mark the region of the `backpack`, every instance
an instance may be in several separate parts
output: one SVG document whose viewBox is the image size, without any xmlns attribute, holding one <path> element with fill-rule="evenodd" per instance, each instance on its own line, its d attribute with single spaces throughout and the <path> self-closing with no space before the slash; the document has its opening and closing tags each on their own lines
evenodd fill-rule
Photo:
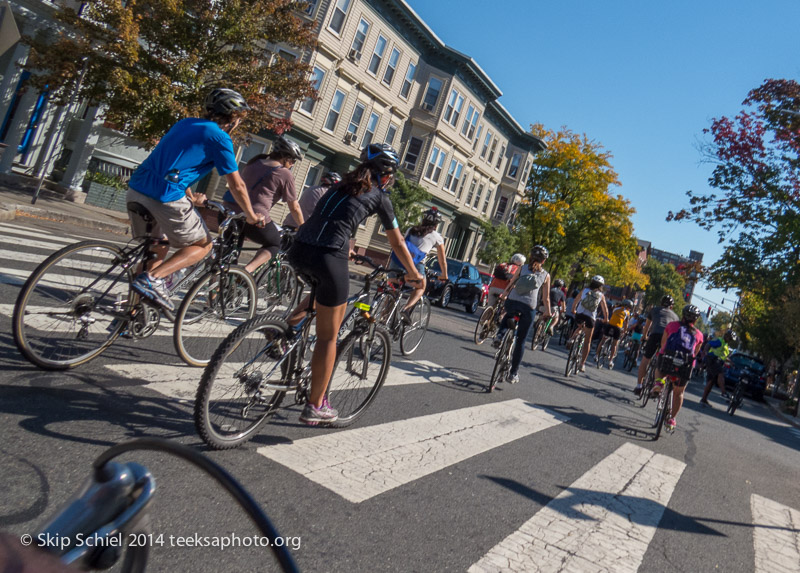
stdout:
<svg viewBox="0 0 800 573">
<path fill-rule="evenodd" d="M 508 272 L 508 268 L 505 263 L 501 263 L 496 266 L 493 272 L 493 276 L 497 279 L 501 281 L 507 281 L 511 279 L 512 275 Z"/>
<path fill-rule="evenodd" d="M 414 264 L 415 265 L 422 263 L 427 255 L 427 253 L 423 252 L 419 247 L 410 241 L 407 234 L 405 240 L 406 246 L 410 254 Z M 394 265 L 399 268 L 405 268 L 400 261 L 394 252 L 391 254 L 391 260 Z"/>
<path fill-rule="evenodd" d="M 584 309 L 590 312 L 594 313 L 598 307 L 603 296 L 600 291 L 591 291 L 581 299 L 580 304 Z"/>
<path fill-rule="evenodd" d="M 660 367 L 662 373 L 678 375 L 682 378 L 688 378 L 691 374 L 694 358 L 694 348 L 696 340 L 696 336 L 690 327 L 682 324 L 677 331 L 669 335 L 666 342 L 664 353 Z"/>
<path fill-rule="evenodd" d="M 525 296 L 534 290 L 540 287 L 542 283 L 538 282 L 536 274 L 530 273 L 532 274 L 521 275 L 518 279 L 514 286 L 514 288 L 518 295 Z"/>
</svg>

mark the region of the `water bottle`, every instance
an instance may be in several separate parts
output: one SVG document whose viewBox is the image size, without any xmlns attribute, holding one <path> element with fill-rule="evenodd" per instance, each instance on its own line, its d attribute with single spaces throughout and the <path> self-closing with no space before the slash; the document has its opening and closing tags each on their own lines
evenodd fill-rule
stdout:
<svg viewBox="0 0 800 573">
<path fill-rule="evenodd" d="M 167 277 L 166 282 L 167 289 L 171 291 L 173 287 L 177 286 L 186 274 L 186 269 L 180 269 Z"/>
</svg>

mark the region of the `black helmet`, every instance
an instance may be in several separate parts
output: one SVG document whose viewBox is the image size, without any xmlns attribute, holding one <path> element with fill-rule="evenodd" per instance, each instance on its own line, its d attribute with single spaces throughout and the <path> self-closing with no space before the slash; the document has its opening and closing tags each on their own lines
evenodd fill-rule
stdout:
<svg viewBox="0 0 800 573">
<path fill-rule="evenodd" d="M 533 262 L 537 262 L 542 263 L 548 258 L 549 254 L 548 250 L 544 246 L 540 245 L 535 245 L 531 250 L 530 257 Z"/>
<path fill-rule="evenodd" d="M 208 112 L 223 115 L 229 115 L 236 111 L 246 111 L 251 109 L 246 102 L 242 95 L 232 89 L 220 88 L 216 88 L 207 95 L 204 102 L 204 109 Z"/>
<path fill-rule="evenodd" d="M 321 184 L 326 185 L 332 185 L 341 181 L 342 179 L 341 175 L 337 172 L 329 171 L 324 174 L 321 178 Z"/>
<path fill-rule="evenodd" d="M 683 319 L 692 322 L 696 321 L 699 317 L 701 313 L 699 309 L 695 305 L 687 305 L 683 308 L 682 315 Z"/>
<path fill-rule="evenodd" d="M 739 342 L 738 341 L 738 337 L 734 331 L 729 329 L 725 332 L 724 336 L 724 340 L 730 345 L 734 345 Z"/>
<path fill-rule="evenodd" d="M 622 306 L 629 308 L 633 308 L 634 307 L 634 303 L 633 301 L 629 299 L 626 299 L 622 301 Z"/>
<path fill-rule="evenodd" d="M 300 161 L 304 158 L 302 152 L 298 144 L 282 135 L 280 135 L 273 144 L 272 153 L 280 153 L 288 156 L 295 161 Z"/>
<path fill-rule="evenodd" d="M 379 144 L 371 144 L 365 147 L 362 151 L 360 157 L 361 162 L 369 165 L 378 170 L 380 174 L 393 173 L 396 169 L 399 162 L 399 158 L 397 153 L 392 147 L 384 143 Z"/>
<path fill-rule="evenodd" d="M 554 286 L 558 288 L 561 288 L 565 286 L 565 282 L 561 279 L 556 279 L 554 283 Z"/>
<path fill-rule="evenodd" d="M 441 215 L 436 207 L 432 207 L 424 213 L 423 212 L 422 219 L 422 225 L 438 225 L 443 219 Z"/>
<path fill-rule="evenodd" d="M 674 305 L 674 300 L 672 296 L 670 295 L 664 295 L 661 300 L 661 306 L 664 307 L 670 307 Z"/>
</svg>

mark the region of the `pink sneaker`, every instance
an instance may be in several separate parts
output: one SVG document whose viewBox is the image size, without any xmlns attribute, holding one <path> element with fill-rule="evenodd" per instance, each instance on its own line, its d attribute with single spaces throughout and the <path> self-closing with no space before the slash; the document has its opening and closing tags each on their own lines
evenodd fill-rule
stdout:
<svg viewBox="0 0 800 573">
<path fill-rule="evenodd" d="M 676 428 L 676 421 L 674 417 L 669 417 L 666 422 L 666 426 L 669 431 L 674 431 Z"/>
</svg>

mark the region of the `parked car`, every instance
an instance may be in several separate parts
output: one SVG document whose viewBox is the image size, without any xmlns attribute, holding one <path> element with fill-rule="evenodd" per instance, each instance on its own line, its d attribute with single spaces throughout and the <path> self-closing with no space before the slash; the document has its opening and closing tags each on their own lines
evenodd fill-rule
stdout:
<svg viewBox="0 0 800 573">
<path fill-rule="evenodd" d="M 427 267 L 429 273 L 427 291 L 428 298 L 437 303 L 445 309 L 452 303 L 463 304 L 466 311 L 471 314 L 475 312 L 479 305 L 483 291 L 483 286 L 478 269 L 472 264 L 448 258 L 447 263 L 448 281 L 444 282 L 437 279 L 441 271 L 436 258 L 429 260 Z"/>
<path fill-rule="evenodd" d="M 480 272 L 480 277 L 483 284 L 482 291 L 481 299 L 479 303 L 480 306 L 486 306 L 488 301 L 489 287 L 493 277 L 490 273 Z"/>
<path fill-rule="evenodd" d="M 729 357 L 725 364 L 724 371 L 725 383 L 726 387 L 734 387 L 743 375 L 747 381 L 746 390 L 754 399 L 758 400 L 762 399 L 766 386 L 766 369 L 762 360 L 758 358 L 742 352 L 734 352 Z"/>
</svg>

